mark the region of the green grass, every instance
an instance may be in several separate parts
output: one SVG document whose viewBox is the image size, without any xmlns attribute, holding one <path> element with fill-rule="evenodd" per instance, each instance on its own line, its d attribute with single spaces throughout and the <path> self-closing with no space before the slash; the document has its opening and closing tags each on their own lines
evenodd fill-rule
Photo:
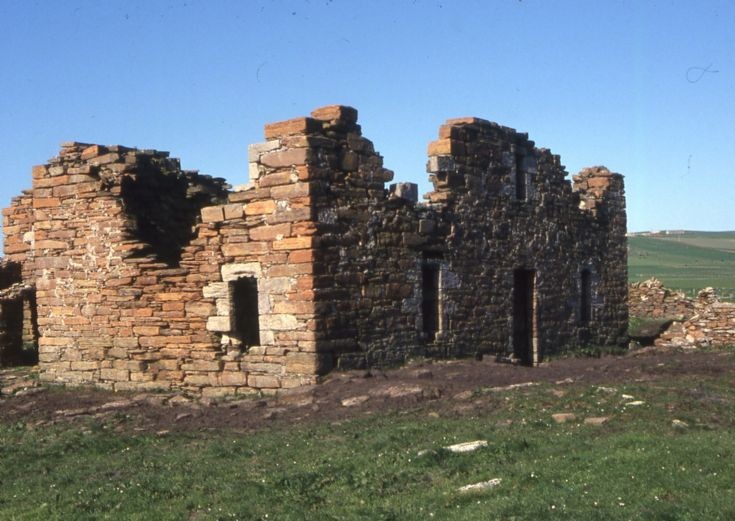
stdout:
<svg viewBox="0 0 735 521">
<path fill-rule="evenodd" d="M 735 232 L 689 232 L 680 235 L 649 237 L 632 237 L 628 239 L 629 250 L 628 255 L 629 281 L 642 281 L 654 276 L 663 282 L 666 287 L 681 290 L 692 296 L 700 289 L 710 286 L 716 288 L 722 296 L 731 299 L 735 296 Z"/>
<path fill-rule="evenodd" d="M 551 394 L 552 387 L 541 386 L 504 393 L 475 393 L 488 404 L 488 412 L 478 416 L 446 418 L 429 415 L 427 410 L 337 423 L 273 429 L 252 433 L 212 431 L 160 436 L 153 434 L 118 433 L 98 423 L 35 430 L 19 425 L 0 425 L 0 520 L 49 520 L 148 519 L 165 520 L 414 520 L 563 519 L 600 520 L 735 520 L 735 389 L 726 376 L 719 380 L 678 378 L 649 385 L 629 385 L 615 389 L 581 386 L 556 387 L 568 391 L 562 398 Z M 442 446 L 477 439 L 488 440 L 488 446 L 470 454 L 451 454 Z M 457 487 L 494 478 L 503 480 L 497 488 L 482 493 L 460 494 Z M 578 421 L 557 425 L 550 417 L 555 412 L 575 412 Z M 590 416 L 610 416 L 610 422 L 601 426 L 584 425 L 581 419 Z M 627 393 L 646 404 L 625 407 Z M 683 420 L 689 427 L 676 429 L 671 420 Z"/>
</svg>

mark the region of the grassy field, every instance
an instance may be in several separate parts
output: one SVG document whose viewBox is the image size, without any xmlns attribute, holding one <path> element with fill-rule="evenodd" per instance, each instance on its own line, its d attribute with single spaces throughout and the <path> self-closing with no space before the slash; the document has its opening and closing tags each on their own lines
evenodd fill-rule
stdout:
<svg viewBox="0 0 735 521">
<path fill-rule="evenodd" d="M 632 237 L 628 239 L 629 249 L 628 256 L 630 281 L 640 281 L 654 276 L 663 282 L 669 288 L 682 290 L 691 295 L 695 295 L 698 290 L 710 286 L 715 287 L 722 296 L 731 299 L 735 298 L 735 232 L 687 232 L 679 235 L 648 237 Z"/>
<path fill-rule="evenodd" d="M 37 430 L 22 424 L 0 426 L 0 520 L 359 520 L 527 520 L 545 519 L 618 520 L 735 520 L 735 388 L 727 374 L 718 378 L 673 378 L 616 387 L 547 384 L 516 391 L 475 394 L 491 403 L 491 411 L 481 416 L 438 417 L 427 410 L 334 423 L 265 430 L 254 433 L 207 431 L 184 434 L 119 432 L 94 421 Z M 470 454 L 453 454 L 441 447 L 471 440 L 487 440 L 489 445 Z M 484 492 L 460 493 L 459 486 L 500 478 L 500 485 Z M 577 419 L 564 423 L 552 421 L 552 413 L 573 412 Z M 604 425 L 586 425 L 583 418 L 608 417 Z"/>
</svg>

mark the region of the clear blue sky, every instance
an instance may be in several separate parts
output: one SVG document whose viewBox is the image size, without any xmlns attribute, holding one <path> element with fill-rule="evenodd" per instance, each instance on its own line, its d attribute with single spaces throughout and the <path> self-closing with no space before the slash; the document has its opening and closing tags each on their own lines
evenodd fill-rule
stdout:
<svg viewBox="0 0 735 521">
<path fill-rule="evenodd" d="M 398 180 L 419 182 L 421 193 L 429 190 L 425 168 L 427 143 L 436 138 L 439 125 L 449 117 L 476 115 L 529 133 L 538 145 L 560 154 L 571 175 L 585 166 L 601 164 L 626 176 L 630 231 L 669 228 L 714 230 L 735 229 L 732 209 L 735 181 L 732 159 L 735 123 L 735 2 L 543 1 L 536 0 L 470 1 L 428 0 L 371 2 L 339 0 L 280 1 L 154 0 L 126 1 L 76 0 L 58 1 L 0 0 L 0 206 L 7 206 L 11 197 L 31 184 L 30 169 L 56 154 L 60 141 L 71 140 L 169 150 L 185 167 L 227 178 L 233 185 L 247 182 L 247 144 L 262 140 L 262 124 L 307 114 L 315 107 L 339 102 L 357 107 L 365 136 L 371 138 Z"/>
</svg>

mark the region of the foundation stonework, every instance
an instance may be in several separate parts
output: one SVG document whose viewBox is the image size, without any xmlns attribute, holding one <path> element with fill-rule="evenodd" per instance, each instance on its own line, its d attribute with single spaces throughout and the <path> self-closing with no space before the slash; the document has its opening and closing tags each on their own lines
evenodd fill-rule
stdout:
<svg viewBox="0 0 735 521">
<path fill-rule="evenodd" d="M 213 396 L 266 392 L 313 383 L 334 368 L 358 368 L 403 362 L 410 356 L 448 357 L 486 354 L 534 365 L 550 354 L 585 344 L 625 344 L 627 313 L 626 222 L 623 178 L 601 167 L 585 169 L 569 181 L 557 155 L 535 147 L 526 135 L 478 118 L 452 119 L 440 128 L 439 139 L 429 145 L 428 169 L 434 189 L 418 204 L 416 184 L 400 183 L 384 187 L 394 176 L 359 129 L 356 109 L 340 105 L 316 109 L 311 116 L 265 125 L 265 142 L 249 146 L 249 183 L 234 192 L 221 180 L 185 171 L 165 152 L 65 142 L 58 157 L 33 169 L 33 186 L 3 211 L 6 258 L 0 270 L 0 293 L 17 283 L 24 288 L 23 337 L 38 344 L 40 375 L 44 381 L 93 384 L 116 390 L 163 389 Z M 14 331 L 0 319 L 0 342 Z"/>
</svg>

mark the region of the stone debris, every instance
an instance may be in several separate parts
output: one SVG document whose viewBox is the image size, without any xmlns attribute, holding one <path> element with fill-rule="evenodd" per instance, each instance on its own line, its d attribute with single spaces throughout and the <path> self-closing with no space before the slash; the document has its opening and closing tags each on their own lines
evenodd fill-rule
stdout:
<svg viewBox="0 0 735 521">
<path fill-rule="evenodd" d="M 475 395 L 477 391 L 471 390 L 467 390 L 456 394 L 453 397 L 454 400 L 460 401 L 464 401 L 472 399 Z"/>
<path fill-rule="evenodd" d="M 495 478 L 490 480 L 463 486 L 458 489 L 458 492 L 463 493 L 481 492 L 492 489 L 497 487 L 501 484 L 502 480 L 501 478 Z"/>
<path fill-rule="evenodd" d="M 635 407 L 640 406 L 645 404 L 645 402 L 641 400 L 635 400 L 637 401 L 632 401 L 624 403 L 623 406 L 626 407 L 631 406 Z"/>
<path fill-rule="evenodd" d="M 383 388 L 374 389 L 370 394 L 374 396 L 381 397 L 392 398 L 392 399 L 408 397 L 422 396 L 424 392 L 423 387 L 417 385 L 405 384 L 396 384 L 398 385 L 393 385 Z"/>
<path fill-rule="evenodd" d="M 272 396 L 297 387 L 315 385 L 334 368 L 363 370 L 423 358 L 493 355 L 511 362 L 538 366 L 542 354 L 588 345 L 612 345 L 624 342 L 627 327 L 624 177 L 601 166 L 586 168 L 570 179 L 559 158 L 518 131 L 475 117 L 450 119 L 440 127 L 438 139 L 429 144 L 427 169 L 433 188 L 419 203 L 416 184 L 391 182 L 394 176 L 370 140 L 363 136 L 354 107 L 334 105 L 316 109 L 308 116 L 267 124 L 263 142 L 248 146 L 248 183 L 233 190 L 221 179 L 182 169 L 179 160 L 162 151 L 74 142 L 63 143 L 57 156 L 31 170 L 32 187 L 14 198 L 2 214 L 6 258 L 0 261 L 0 365 L 15 363 L 27 346 L 37 346 L 39 376 L 42 382 L 95 385 L 116 391 L 162 392 L 196 396 L 202 403 L 259 394 Z M 387 398 L 423 397 L 424 389 L 410 386 L 385 390 Z M 527 324 L 532 309 L 542 320 L 513 334 L 513 324 Z M 431 379 L 431 371 L 419 370 L 416 379 Z"/>
<path fill-rule="evenodd" d="M 539 384 L 536 382 L 525 382 L 523 383 L 514 384 L 503 386 L 494 387 L 488 388 L 484 388 L 483 391 L 488 392 L 500 392 L 512 390 L 534 386 Z"/>
<path fill-rule="evenodd" d="M 688 423 L 678 419 L 673 419 L 672 422 L 672 427 L 679 430 L 684 430 L 688 428 L 689 427 Z"/>
<path fill-rule="evenodd" d="M 572 413 L 556 413 L 551 415 L 554 422 L 559 423 L 565 423 L 577 420 L 576 419 L 576 414 Z"/>
<path fill-rule="evenodd" d="M 584 419 L 583 423 L 587 425 L 598 426 L 604 425 L 605 424 L 609 421 L 609 417 L 588 417 Z"/>
<path fill-rule="evenodd" d="M 488 442 L 484 440 L 477 440 L 475 441 L 465 442 L 444 447 L 444 449 L 454 453 L 463 453 L 472 452 L 480 448 L 488 446 Z"/>
<path fill-rule="evenodd" d="M 735 344 L 735 303 L 721 301 L 713 288 L 709 287 L 700 291 L 696 298 L 690 298 L 681 293 L 664 288 L 661 282 L 656 279 L 649 279 L 648 281 L 632 284 L 629 289 L 629 307 L 631 316 L 656 318 L 661 319 L 659 330 L 652 334 L 650 340 L 652 344 L 659 348 L 668 348 L 691 349 L 710 346 L 725 346 Z"/>
<path fill-rule="evenodd" d="M 613 387 L 597 386 L 596 389 L 601 392 L 603 392 L 609 394 L 615 394 L 617 391 L 617 389 Z"/>
<path fill-rule="evenodd" d="M 371 398 L 367 395 L 362 395 L 343 399 L 340 404 L 345 407 L 351 407 L 360 405 L 364 403 Z"/>
</svg>

